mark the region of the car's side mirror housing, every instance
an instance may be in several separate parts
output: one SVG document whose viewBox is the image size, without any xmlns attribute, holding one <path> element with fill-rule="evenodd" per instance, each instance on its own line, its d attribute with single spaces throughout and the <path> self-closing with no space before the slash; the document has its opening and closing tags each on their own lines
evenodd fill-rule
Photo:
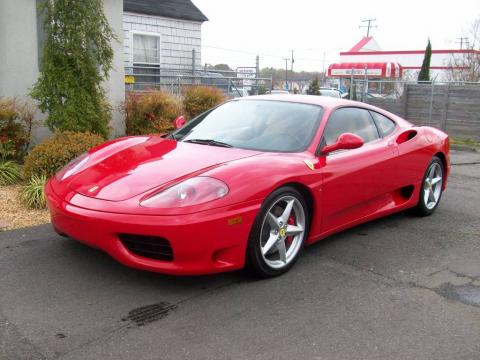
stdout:
<svg viewBox="0 0 480 360">
<path fill-rule="evenodd" d="M 321 151 L 322 154 L 325 155 L 334 151 L 338 150 L 355 149 L 361 147 L 364 143 L 363 139 L 359 136 L 355 134 L 349 133 L 344 133 L 339 136 L 334 144 L 328 145 L 323 147 Z"/>
<path fill-rule="evenodd" d="M 178 129 L 184 126 L 186 122 L 185 118 L 182 116 L 178 116 L 173 122 L 175 130 L 176 129 Z"/>
</svg>

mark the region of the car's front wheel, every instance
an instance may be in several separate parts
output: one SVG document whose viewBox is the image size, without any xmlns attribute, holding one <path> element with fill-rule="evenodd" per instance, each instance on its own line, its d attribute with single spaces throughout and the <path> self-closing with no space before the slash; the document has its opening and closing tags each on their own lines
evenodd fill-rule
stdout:
<svg viewBox="0 0 480 360">
<path fill-rule="evenodd" d="M 416 207 L 413 209 L 413 213 L 420 216 L 427 216 L 432 214 L 438 206 L 441 198 L 443 185 L 444 169 L 442 161 L 436 156 L 434 156 L 427 167 L 423 180 L 418 203 Z"/>
<path fill-rule="evenodd" d="M 263 277 L 271 277 L 279 275 L 291 268 L 298 258 L 302 250 L 308 232 L 309 220 L 308 208 L 302 195 L 294 187 L 286 186 L 276 190 L 267 197 L 255 221 L 249 238 L 247 250 L 247 266 L 257 274 Z"/>
</svg>

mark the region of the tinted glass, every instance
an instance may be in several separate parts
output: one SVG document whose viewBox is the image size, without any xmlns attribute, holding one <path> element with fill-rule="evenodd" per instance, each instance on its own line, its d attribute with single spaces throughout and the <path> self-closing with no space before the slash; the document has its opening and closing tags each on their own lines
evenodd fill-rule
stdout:
<svg viewBox="0 0 480 360">
<path fill-rule="evenodd" d="M 213 140 L 225 143 L 236 147 L 263 151 L 288 152 L 303 151 L 310 143 L 317 130 L 320 119 L 323 112 L 322 108 L 314 105 L 275 101 L 249 100 L 239 100 L 226 103 L 195 119 L 174 134 L 175 138 L 184 141 L 199 139 L 204 140 Z"/>
<path fill-rule="evenodd" d="M 335 143 L 339 135 L 343 133 L 352 133 L 361 137 L 365 143 L 372 141 L 379 138 L 378 131 L 368 111 L 360 108 L 342 108 L 337 110 L 331 115 L 329 119 L 323 135 L 326 143 L 328 145 Z"/>
<path fill-rule="evenodd" d="M 374 119 L 376 124 L 382 135 L 382 136 L 386 136 L 390 134 L 394 131 L 396 124 L 390 119 L 385 116 L 380 114 L 376 112 L 370 111 L 371 114 Z"/>
</svg>

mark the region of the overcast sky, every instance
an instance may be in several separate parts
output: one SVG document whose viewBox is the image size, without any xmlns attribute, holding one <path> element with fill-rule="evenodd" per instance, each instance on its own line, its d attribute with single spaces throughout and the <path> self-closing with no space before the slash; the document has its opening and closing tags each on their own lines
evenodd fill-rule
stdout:
<svg viewBox="0 0 480 360">
<path fill-rule="evenodd" d="M 425 48 L 429 36 L 431 40 L 433 49 L 443 49 L 458 48 L 457 38 L 467 33 L 471 22 L 480 16 L 480 0 L 435 1 L 415 0 L 384 1 L 376 0 L 357 1 L 351 0 L 323 1 L 314 0 L 192 0 L 210 20 L 202 25 L 202 63 L 226 63 L 233 67 L 255 65 L 255 54 L 260 54 L 260 66 L 284 67 L 286 62 L 282 58 L 291 56 L 289 51 L 294 50 L 294 70 L 321 71 L 323 66 L 323 55 L 325 51 L 325 67 L 338 60 L 338 51 L 347 51 L 366 34 L 366 28 L 358 29 L 362 19 L 371 18 L 377 19 L 371 33 L 383 50 L 416 50 Z M 244 53 L 217 49 L 213 47 L 244 51 Z"/>
</svg>

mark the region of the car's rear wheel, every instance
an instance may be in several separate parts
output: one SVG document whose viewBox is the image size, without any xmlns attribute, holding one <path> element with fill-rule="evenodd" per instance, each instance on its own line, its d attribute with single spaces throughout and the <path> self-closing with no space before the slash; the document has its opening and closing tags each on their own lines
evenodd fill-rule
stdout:
<svg viewBox="0 0 480 360">
<path fill-rule="evenodd" d="M 308 208 L 302 195 L 293 187 L 287 186 L 278 189 L 268 196 L 255 220 L 249 239 L 247 250 L 247 267 L 262 277 L 271 277 L 279 275 L 289 270 L 297 260 L 302 250 L 308 232 L 309 220 Z"/>
<path fill-rule="evenodd" d="M 413 213 L 420 216 L 427 216 L 433 214 L 440 202 L 442 192 L 444 173 L 444 168 L 441 159 L 435 156 L 432 159 L 427 167 L 423 180 L 418 202 L 417 206 L 413 209 Z"/>
</svg>

